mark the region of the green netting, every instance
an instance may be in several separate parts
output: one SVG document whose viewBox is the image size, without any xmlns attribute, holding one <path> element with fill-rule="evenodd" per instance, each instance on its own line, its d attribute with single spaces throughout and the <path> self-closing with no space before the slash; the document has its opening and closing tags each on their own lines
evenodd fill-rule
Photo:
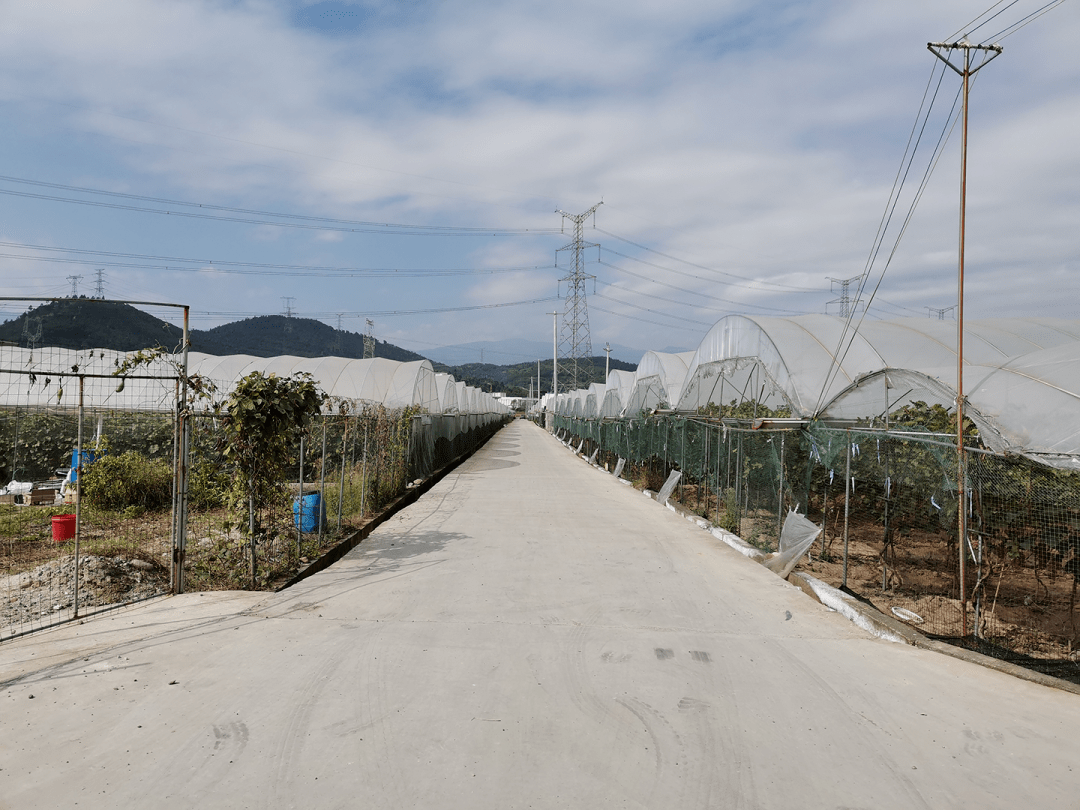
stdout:
<svg viewBox="0 0 1080 810">
<path fill-rule="evenodd" d="M 796 508 L 824 530 L 802 567 L 813 575 L 866 598 L 887 614 L 906 616 L 923 632 L 979 647 L 983 651 L 1060 674 L 1079 673 L 1072 648 L 1080 645 L 1077 587 L 1080 576 L 1080 475 L 1037 465 L 1025 459 L 992 455 L 974 446 L 967 452 L 964 494 L 968 537 L 960 544 L 957 452 L 951 436 L 912 425 L 887 430 L 798 423 L 754 430 L 752 421 L 663 414 L 620 420 L 556 419 L 556 430 L 589 457 L 595 450 L 597 463 L 611 471 L 620 457 L 626 461 L 622 475 L 639 486 L 657 490 L 673 468 L 683 471 L 674 499 L 764 550 L 776 550 L 785 511 Z M 963 587 L 960 575 L 961 551 L 964 562 Z"/>
</svg>

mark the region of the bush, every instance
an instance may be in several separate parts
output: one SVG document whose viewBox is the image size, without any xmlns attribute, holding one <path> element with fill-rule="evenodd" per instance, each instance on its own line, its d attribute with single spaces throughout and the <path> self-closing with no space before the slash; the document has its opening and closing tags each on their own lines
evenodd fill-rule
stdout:
<svg viewBox="0 0 1080 810">
<path fill-rule="evenodd" d="M 137 507 L 150 511 L 157 511 L 170 508 L 172 504 L 173 471 L 170 464 L 164 460 L 150 459 L 135 451 L 129 451 L 119 455 L 107 455 L 82 470 L 81 495 L 89 505 L 108 510 L 124 510 L 130 507 Z"/>
<path fill-rule="evenodd" d="M 192 463 L 189 471 L 188 484 L 188 501 L 190 508 L 200 511 L 206 511 L 224 506 L 227 493 L 231 483 L 229 476 L 215 463 L 205 460 Z"/>
</svg>

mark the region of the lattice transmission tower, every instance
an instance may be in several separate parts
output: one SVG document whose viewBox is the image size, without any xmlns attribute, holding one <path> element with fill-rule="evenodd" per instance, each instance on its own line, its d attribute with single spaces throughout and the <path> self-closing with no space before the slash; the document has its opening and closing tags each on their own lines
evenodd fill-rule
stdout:
<svg viewBox="0 0 1080 810">
<path fill-rule="evenodd" d="M 585 273 L 583 252 L 586 247 L 600 247 L 595 243 L 588 243 L 583 240 L 583 222 L 595 213 L 601 202 L 581 214 L 573 215 L 560 210 L 555 212 L 574 223 L 574 240 L 556 251 L 556 256 L 563 251 L 572 251 L 572 263 L 570 271 L 559 283 L 565 282 L 567 291 L 558 343 L 558 378 L 565 392 L 581 388 L 583 383 L 587 382 L 579 361 L 592 356 L 591 340 L 586 295 L 586 282 L 596 277 Z"/>
<path fill-rule="evenodd" d="M 374 325 L 374 321 L 370 319 L 366 319 L 366 330 L 363 336 L 364 359 L 371 359 L 375 357 L 375 338 L 373 333 Z"/>
<path fill-rule="evenodd" d="M 829 278 L 832 283 L 832 289 L 835 293 L 838 284 L 840 288 L 840 297 L 827 303 L 827 310 L 829 305 L 838 304 L 839 308 L 838 316 L 846 318 L 853 314 L 854 302 L 849 293 L 849 287 L 853 284 L 862 280 L 863 276 L 858 276 L 845 279 Z"/>
</svg>

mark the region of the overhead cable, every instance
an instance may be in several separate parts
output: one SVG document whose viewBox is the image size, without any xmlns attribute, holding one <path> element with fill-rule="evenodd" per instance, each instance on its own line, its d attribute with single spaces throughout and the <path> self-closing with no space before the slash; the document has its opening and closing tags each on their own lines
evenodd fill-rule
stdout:
<svg viewBox="0 0 1080 810">
<path fill-rule="evenodd" d="M 470 226 L 418 225 L 333 218 L 275 212 L 177 200 L 118 192 L 0 175 L 0 181 L 170 206 L 241 214 L 245 217 L 215 215 L 190 211 L 165 210 L 158 208 L 19 191 L 0 188 L 0 194 L 43 200 L 191 218 L 329 231 L 373 233 L 400 233 L 408 235 L 475 235 L 489 233 L 493 235 L 540 233 L 558 233 L 556 228 L 493 228 Z M 296 222 L 244 218 L 249 216 L 277 218 Z"/>
</svg>

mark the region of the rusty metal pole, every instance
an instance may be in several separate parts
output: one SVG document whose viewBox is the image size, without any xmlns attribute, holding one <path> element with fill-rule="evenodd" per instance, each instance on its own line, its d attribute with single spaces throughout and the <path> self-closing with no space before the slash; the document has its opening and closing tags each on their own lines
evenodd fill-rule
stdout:
<svg viewBox="0 0 1080 810">
<path fill-rule="evenodd" d="M 190 307 L 184 305 L 182 348 L 182 370 L 180 384 L 179 459 L 178 469 L 179 479 L 177 483 L 178 495 L 178 508 L 176 545 L 174 556 L 176 560 L 175 579 L 175 593 L 184 593 L 184 572 L 186 553 L 186 535 L 188 500 L 188 480 L 190 453 L 191 414 L 188 399 L 188 370 L 190 339 L 189 328 Z"/>
<path fill-rule="evenodd" d="M 960 209 L 958 259 L 958 290 L 957 371 L 956 423 L 957 445 L 957 498 L 959 565 L 958 575 L 961 616 L 961 636 L 966 637 L 968 633 L 966 578 L 966 542 L 967 534 L 965 500 L 965 459 L 964 436 L 963 340 L 964 328 L 964 284 L 966 221 L 967 154 L 969 107 L 968 102 L 970 82 L 970 50 L 965 49 L 963 79 L 961 168 Z"/>
<path fill-rule="evenodd" d="M 844 540 L 842 586 L 847 589 L 849 540 L 849 519 L 850 509 L 851 475 L 850 471 L 851 465 L 852 448 L 850 431 L 845 432 L 846 452 L 845 475 L 844 483 L 845 489 L 844 516 Z"/>
<path fill-rule="evenodd" d="M 1000 45 L 971 44 L 966 38 L 952 43 L 927 43 L 928 49 L 961 77 L 963 82 L 960 211 L 958 258 L 957 392 L 956 403 L 957 485 L 957 516 L 959 563 L 958 573 L 961 614 L 961 635 L 966 637 L 968 633 L 966 578 L 967 534 L 965 449 L 964 444 L 963 338 L 964 330 L 964 296 L 968 131 L 970 78 L 979 70 L 999 55 L 1003 50 Z M 940 51 L 959 50 L 963 52 L 963 68 L 955 65 Z M 984 56 L 983 61 L 973 68 L 971 62 L 972 51 L 981 51 Z"/>
</svg>

